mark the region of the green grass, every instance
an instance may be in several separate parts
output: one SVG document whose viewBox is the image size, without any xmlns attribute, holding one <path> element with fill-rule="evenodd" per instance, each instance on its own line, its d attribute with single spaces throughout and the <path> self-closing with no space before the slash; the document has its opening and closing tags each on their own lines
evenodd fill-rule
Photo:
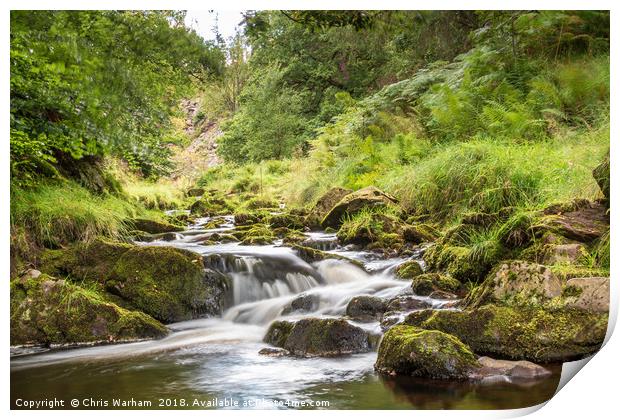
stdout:
<svg viewBox="0 0 620 420">
<path fill-rule="evenodd" d="M 127 228 L 123 222 L 127 219 L 145 213 L 144 209 L 113 195 L 99 196 L 92 195 L 89 191 L 73 182 L 43 184 L 33 189 L 11 189 L 11 225 L 12 231 L 25 231 L 32 242 L 38 245 L 57 246 L 74 241 L 87 241 L 99 235 L 115 238 L 122 237 L 126 232 Z"/>
<path fill-rule="evenodd" d="M 128 197 L 136 202 L 141 204 L 148 209 L 157 209 L 162 210 L 183 208 L 185 202 L 183 190 L 169 180 L 159 180 L 155 182 L 143 180 L 135 180 L 125 184 L 123 188 Z"/>
</svg>

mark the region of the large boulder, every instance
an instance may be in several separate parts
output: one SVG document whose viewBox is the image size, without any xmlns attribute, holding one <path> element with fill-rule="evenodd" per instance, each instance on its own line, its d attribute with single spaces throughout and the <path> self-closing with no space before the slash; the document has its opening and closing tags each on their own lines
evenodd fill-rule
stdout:
<svg viewBox="0 0 620 420">
<path fill-rule="evenodd" d="M 401 219 L 394 215 L 378 211 L 370 211 L 362 214 L 358 217 L 352 218 L 344 221 L 337 232 L 337 237 L 341 243 L 352 243 L 366 246 L 373 249 L 400 249 L 404 244 L 403 232 L 405 224 Z"/>
<path fill-rule="evenodd" d="M 542 265 L 521 261 L 511 261 L 502 264 L 496 272 L 488 277 L 480 287 L 473 290 L 465 299 L 466 306 L 471 307 L 493 302 L 514 305 L 523 305 L 542 304 L 562 294 L 562 282 L 550 269 Z"/>
<path fill-rule="evenodd" d="M 563 295 L 568 306 L 593 312 L 605 313 L 609 313 L 610 297 L 610 284 L 609 277 L 590 277 L 586 278 L 573 278 L 568 280 L 563 291 Z"/>
<path fill-rule="evenodd" d="M 526 359 L 538 363 L 571 361 L 586 357 L 598 351 L 605 337 L 608 317 L 606 313 L 595 313 L 574 308 L 559 307 L 561 308 L 514 307 L 490 305 L 460 311 L 428 310 L 410 313 L 405 320 L 406 324 L 430 330 L 437 330 L 456 336 L 478 354 L 493 355 L 512 360 Z"/>
<path fill-rule="evenodd" d="M 296 322 L 278 321 L 271 324 L 264 338 L 265 342 L 288 350 L 292 355 L 305 357 L 316 356 L 326 357 L 370 351 L 369 334 L 364 330 L 349 323 L 342 319 L 305 318 Z"/>
<path fill-rule="evenodd" d="M 382 339 L 379 347 L 375 369 L 381 373 L 391 375 L 405 375 L 444 379 L 464 379 L 469 377 L 473 371 L 479 368 L 479 364 L 471 350 L 457 338 L 439 331 L 430 331 L 406 325 L 398 325 L 389 329 Z"/>
<path fill-rule="evenodd" d="M 76 280 L 93 282 L 103 284 L 113 269 L 116 262 L 125 252 L 135 246 L 127 243 L 116 242 L 103 238 L 96 238 L 89 242 L 78 244 L 70 248 L 64 249 L 45 250 L 42 254 L 40 264 L 42 271 L 58 277 L 63 277 L 70 276 Z"/>
<path fill-rule="evenodd" d="M 321 225 L 325 228 L 329 227 L 336 228 L 340 226 L 345 215 L 353 215 L 365 208 L 373 208 L 391 206 L 397 205 L 397 200 L 393 197 L 372 186 L 370 186 L 351 193 L 345 196 L 337 203 L 330 210 L 321 221 Z"/>
<path fill-rule="evenodd" d="M 171 247 L 145 246 L 131 248 L 120 256 L 106 282 L 106 287 L 113 293 L 121 297 L 135 307 L 163 322 L 175 322 L 208 315 L 215 315 L 220 313 L 226 282 L 222 276 L 213 271 L 204 269 L 202 256 L 193 252 Z"/>
<path fill-rule="evenodd" d="M 66 344 L 75 345 L 89 343 L 114 342 L 163 337 L 169 332 L 160 322 L 141 312 L 124 309 L 106 300 L 101 293 L 94 290 L 86 289 L 63 280 L 58 280 L 47 275 L 39 275 L 35 277 L 25 277 L 11 282 L 11 292 L 10 305 L 11 309 L 10 340 L 12 345 L 27 344 L 49 345 L 54 344 Z"/>
<path fill-rule="evenodd" d="M 383 314 L 387 309 L 386 302 L 380 298 L 372 296 L 357 296 L 350 300 L 346 308 L 346 315 L 353 319 L 361 321 L 371 321 L 380 319 Z"/>
<path fill-rule="evenodd" d="M 320 197 L 304 220 L 305 224 L 310 227 L 320 227 L 321 222 L 327 213 L 345 196 L 353 192 L 353 191 L 345 188 L 337 187 L 333 187 Z"/>
</svg>

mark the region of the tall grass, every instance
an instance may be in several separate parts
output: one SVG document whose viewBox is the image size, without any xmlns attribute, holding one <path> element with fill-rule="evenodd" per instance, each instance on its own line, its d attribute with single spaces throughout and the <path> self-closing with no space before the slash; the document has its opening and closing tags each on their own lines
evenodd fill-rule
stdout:
<svg viewBox="0 0 620 420">
<path fill-rule="evenodd" d="M 42 184 L 34 189 L 11 189 L 11 227 L 13 231 L 27 232 L 30 239 L 40 246 L 57 246 L 74 241 L 86 241 L 100 235 L 111 237 L 122 237 L 126 232 L 125 220 L 134 217 L 144 211 L 139 208 L 118 197 L 110 195 L 102 196 L 95 196 L 84 188 L 72 182 Z"/>
</svg>

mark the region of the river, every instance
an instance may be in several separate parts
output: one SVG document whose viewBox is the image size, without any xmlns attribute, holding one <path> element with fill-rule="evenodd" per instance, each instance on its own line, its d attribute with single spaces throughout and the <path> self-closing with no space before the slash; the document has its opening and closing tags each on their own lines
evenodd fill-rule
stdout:
<svg viewBox="0 0 620 420">
<path fill-rule="evenodd" d="M 514 381 L 501 377 L 483 381 L 444 381 L 402 377 L 390 378 L 378 376 L 373 369 L 376 351 L 335 358 L 300 358 L 259 355 L 259 350 L 268 347 L 261 339 L 274 319 L 298 319 L 302 317 L 338 317 L 343 315 L 350 298 L 364 294 L 386 298 L 409 292 L 410 282 L 397 279 L 393 273 L 398 265 L 410 258 L 423 262 L 420 256 L 386 259 L 377 254 L 338 245 L 335 235 L 322 232 L 308 232 L 307 245 L 349 258 L 357 263 L 331 259 L 309 264 L 298 257 L 295 251 L 279 242 L 260 246 L 245 246 L 235 243 L 204 245 L 204 241 L 215 232 L 221 233 L 234 228 L 232 217 L 225 217 L 216 229 L 203 229 L 209 218 L 200 219 L 186 231 L 176 234 L 173 239 L 138 244 L 180 247 L 204 255 L 206 265 L 227 275 L 232 286 L 227 307 L 222 316 L 170 324 L 171 334 L 164 339 L 148 341 L 62 350 L 33 349 L 30 354 L 22 349 L 12 349 L 11 368 L 11 399 L 13 408 L 19 408 L 16 400 L 78 399 L 80 408 L 115 408 L 113 399 L 148 401 L 152 408 L 213 408 L 219 405 L 235 408 L 443 409 L 502 409 L 532 406 L 548 400 L 555 392 L 561 372 L 561 365 L 547 366 L 554 375 L 534 381 Z M 282 315 L 283 310 L 301 293 L 314 295 L 318 303 L 311 313 Z M 382 334 L 379 322 L 354 323 L 375 335 Z M 436 309 L 451 302 L 419 297 Z"/>
</svg>

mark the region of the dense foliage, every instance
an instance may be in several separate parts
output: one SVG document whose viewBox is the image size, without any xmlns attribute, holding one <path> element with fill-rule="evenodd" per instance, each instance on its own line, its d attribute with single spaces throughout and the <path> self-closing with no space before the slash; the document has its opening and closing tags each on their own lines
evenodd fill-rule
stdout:
<svg viewBox="0 0 620 420">
<path fill-rule="evenodd" d="M 31 182 L 35 177 L 55 174 L 54 165 L 61 156 L 75 159 L 112 152 L 122 155 L 134 168 L 142 170 L 147 175 L 164 172 L 169 163 L 167 149 L 161 145 L 174 140 L 169 129 L 169 118 L 180 97 L 188 93 L 190 77 L 200 80 L 221 72 L 224 60 L 222 52 L 183 26 L 184 13 L 175 12 L 51 11 L 12 11 L 11 16 L 11 167 L 14 181 L 21 184 Z"/>
</svg>

